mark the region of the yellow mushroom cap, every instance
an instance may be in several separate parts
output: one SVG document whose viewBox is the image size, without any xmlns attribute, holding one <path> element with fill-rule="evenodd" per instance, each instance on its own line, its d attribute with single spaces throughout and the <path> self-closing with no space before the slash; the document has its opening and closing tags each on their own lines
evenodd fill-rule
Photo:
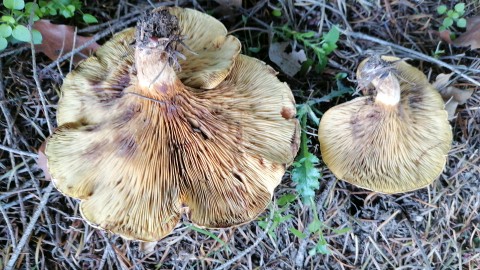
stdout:
<svg viewBox="0 0 480 270">
<path fill-rule="evenodd" d="M 398 193 L 411 191 L 422 188 L 432 183 L 443 170 L 452 139 L 452 133 L 443 102 L 439 94 L 429 83 L 426 77 L 422 72 L 396 57 L 382 56 L 381 59 L 370 58 L 363 61 L 357 71 L 357 79 L 374 86 L 377 93 L 375 97 L 360 97 L 329 109 L 322 117 L 318 133 L 323 160 L 336 177 L 357 186 L 382 193 Z"/>
<path fill-rule="evenodd" d="M 196 54 L 179 49 L 187 60 L 179 60 L 180 70 L 176 70 L 170 58 L 175 52 L 169 39 L 161 37 L 147 38 L 146 43 L 133 46 L 135 33 L 126 30 L 115 36 L 67 77 L 62 88 L 62 95 L 58 111 L 58 128 L 48 142 L 46 148 L 49 170 L 56 187 L 66 195 L 81 199 L 81 213 L 92 225 L 111 231 L 126 238 L 148 241 L 158 240 L 170 233 L 177 224 L 183 211 L 188 207 L 188 216 L 193 223 L 210 228 L 228 227 L 248 222 L 257 217 L 267 206 L 288 165 L 292 162 L 298 149 L 298 122 L 295 118 L 295 104 L 290 88 L 277 79 L 274 70 L 259 60 L 238 54 L 240 45 L 237 39 L 227 35 L 222 24 L 211 17 L 189 9 L 169 8 L 155 11 L 160 12 L 166 10 L 177 18 L 180 34 L 186 38 L 183 42 Z M 188 37 L 199 37 L 195 41 Z"/>
</svg>

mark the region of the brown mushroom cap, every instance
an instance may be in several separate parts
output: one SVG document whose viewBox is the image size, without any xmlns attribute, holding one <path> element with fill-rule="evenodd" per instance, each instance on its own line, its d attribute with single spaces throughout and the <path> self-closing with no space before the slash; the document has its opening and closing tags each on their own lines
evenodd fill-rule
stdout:
<svg viewBox="0 0 480 270">
<path fill-rule="evenodd" d="M 377 93 L 376 97 L 360 97 L 330 109 L 323 115 L 319 128 L 319 138 L 323 160 L 336 177 L 363 188 L 383 193 L 395 193 L 406 192 L 422 188 L 433 182 L 443 170 L 452 139 L 452 133 L 443 102 L 439 94 L 430 84 L 422 72 L 396 57 L 382 56 L 382 60 L 371 58 L 365 60 L 359 65 L 357 76 L 359 81 L 366 81 L 375 87 Z"/>
<path fill-rule="evenodd" d="M 274 70 L 258 60 L 238 54 L 238 49 L 231 50 L 234 38 L 214 29 L 220 23 L 201 13 L 187 9 L 173 8 L 166 10 L 177 16 L 182 35 L 193 36 L 188 30 L 205 32 L 215 41 L 223 41 L 213 46 L 211 40 L 205 39 L 183 41 L 199 55 L 185 53 L 187 60 L 180 61 L 181 71 L 176 71 L 170 61 L 169 43 L 160 38 L 148 40 L 147 45 L 137 45 L 135 49 L 130 48 L 131 38 L 130 30 L 121 32 L 66 77 L 62 90 L 62 96 L 58 111 L 59 127 L 48 141 L 46 151 L 49 169 L 56 187 L 66 195 L 81 199 L 81 212 L 85 219 L 95 226 L 114 232 L 126 238 L 148 241 L 158 240 L 170 233 L 179 221 L 183 209 L 187 206 L 190 220 L 198 225 L 212 228 L 227 227 L 251 221 L 263 211 L 270 201 L 274 190 L 298 150 L 298 122 L 295 118 L 295 104 L 290 88 L 277 79 Z M 216 47 L 217 52 L 211 62 L 201 60 L 214 53 L 200 49 Z M 189 24 L 198 24 L 204 27 L 189 27 Z"/>
</svg>

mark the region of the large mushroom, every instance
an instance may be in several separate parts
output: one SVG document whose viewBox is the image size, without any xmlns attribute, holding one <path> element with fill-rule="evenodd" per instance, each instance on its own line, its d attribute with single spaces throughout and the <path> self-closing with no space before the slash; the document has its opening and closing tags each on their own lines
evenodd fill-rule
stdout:
<svg viewBox="0 0 480 270">
<path fill-rule="evenodd" d="M 224 26 L 212 17 L 190 9 L 174 8 L 162 8 L 154 11 L 137 25 L 137 29 L 128 29 L 116 35 L 66 77 L 57 114 L 58 128 L 46 144 L 48 167 L 55 185 L 62 193 L 81 200 L 81 214 L 92 225 L 111 231 L 128 239 L 156 241 L 170 233 L 180 220 L 181 214 L 185 211 L 192 222 L 200 226 L 215 228 L 227 227 L 248 222 L 256 218 L 267 206 L 288 165 L 292 162 L 298 149 L 298 123 L 295 117 L 295 104 L 290 88 L 276 78 L 276 72 L 261 61 L 239 54 L 241 44 L 235 37 L 228 35 Z"/>
<path fill-rule="evenodd" d="M 357 79 L 364 85 L 373 86 L 376 93 L 374 97 L 370 96 L 360 97 L 329 109 L 322 117 L 318 133 L 323 160 L 335 176 L 357 186 L 382 193 L 398 193 L 411 191 L 425 187 L 434 181 L 443 170 L 452 139 L 452 133 L 441 96 L 429 83 L 425 75 L 420 71 L 398 58 L 390 56 L 377 56 L 365 60 L 358 66 Z"/>
</svg>

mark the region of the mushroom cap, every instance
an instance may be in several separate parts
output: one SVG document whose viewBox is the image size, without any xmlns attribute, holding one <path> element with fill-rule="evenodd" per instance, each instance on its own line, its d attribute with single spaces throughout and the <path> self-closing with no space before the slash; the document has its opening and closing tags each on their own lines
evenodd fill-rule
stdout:
<svg viewBox="0 0 480 270">
<path fill-rule="evenodd" d="M 59 109 L 57 113 L 57 121 L 59 126 L 65 123 L 80 121 L 82 117 L 88 117 L 90 121 L 101 121 L 104 114 L 109 113 L 109 104 L 121 95 L 122 90 L 131 83 L 130 72 L 135 61 L 135 28 L 131 27 L 115 34 L 112 38 L 97 50 L 94 55 L 86 59 L 76 69 L 69 73 L 62 86 L 62 98 L 59 103 Z M 241 44 L 237 38 L 227 34 L 227 30 L 221 22 L 206 14 L 188 8 L 170 7 L 162 7 L 151 12 L 153 13 L 168 10 L 171 14 L 177 17 L 185 45 L 177 48 L 179 54 L 183 55 L 186 59 L 178 58 L 181 69 L 176 74 L 186 86 L 204 89 L 210 89 L 215 87 L 226 78 L 232 68 L 235 59 L 241 51 Z M 101 99 L 101 103 L 92 104 L 91 99 Z M 87 108 L 95 113 L 81 114 Z M 76 79 L 68 79 L 73 76 Z M 64 89 L 74 89 L 68 91 Z"/>
<path fill-rule="evenodd" d="M 178 80 L 172 80 L 171 84 L 155 84 L 148 87 L 148 91 L 139 83 L 137 74 L 134 70 L 135 50 L 130 47 L 133 34 L 128 30 L 119 33 L 97 51 L 96 55 L 83 62 L 65 79 L 58 111 L 58 128 L 48 141 L 46 148 L 49 170 L 56 188 L 66 195 L 81 199 L 81 214 L 91 225 L 117 233 L 124 238 L 155 242 L 170 233 L 178 223 L 183 212 L 187 213 L 190 221 L 203 227 L 220 228 L 246 223 L 256 218 L 267 206 L 288 165 L 292 162 L 298 150 L 299 129 L 293 96 L 288 86 L 277 79 L 275 71 L 259 60 L 238 54 L 238 40 L 226 35 L 222 24 L 208 16 L 192 10 L 169 7 L 169 12 L 177 16 L 183 35 L 200 37 L 196 40 L 186 39 L 185 44 L 199 55 L 188 54 L 187 59 L 180 62 L 181 70 L 176 73 Z M 212 62 L 201 60 L 213 56 Z M 143 96 L 128 94 L 141 92 Z"/>
<path fill-rule="evenodd" d="M 439 94 L 429 83 L 426 77 L 422 72 L 396 57 L 382 55 L 383 65 L 377 68 L 384 68 L 388 75 L 381 71 L 375 77 L 380 80 L 384 79 L 377 87 L 389 88 L 399 86 L 400 90 L 400 101 L 395 105 L 382 104 L 371 97 L 361 97 L 331 108 L 322 117 L 318 133 L 323 160 L 336 177 L 357 186 L 378 192 L 391 194 L 411 191 L 422 188 L 432 183 L 443 170 L 448 152 L 451 146 L 452 133 L 443 102 Z M 357 78 L 360 82 L 369 73 L 364 68 L 369 59 L 365 59 L 359 66 L 357 73 Z M 370 80 L 376 78 L 366 78 Z"/>
</svg>

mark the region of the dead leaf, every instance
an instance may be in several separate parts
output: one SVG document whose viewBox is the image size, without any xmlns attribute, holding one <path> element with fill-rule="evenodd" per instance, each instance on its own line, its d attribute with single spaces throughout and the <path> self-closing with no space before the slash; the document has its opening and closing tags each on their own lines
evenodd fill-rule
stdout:
<svg viewBox="0 0 480 270">
<path fill-rule="evenodd" d="M 49 172 L 47 162 L 47 158 L 45 152 L 46 143 L 48 139 L 43 142 L 38 150 L 38 157 L 37 164 L 43 171 L 45 175 L 45 180 L 47 180 L 47 181 L 51 180 L 51 176 Z"/>
<path fill-rule="evenodd" d="M 439 32 L 435 31 L 435 32 L 440 38 L 443 41 L 449 44 L 452 44 L 451 35 L 451 31 L 449 30 L 444 30 Z"/>
<path fill-rule="evenodd" d="M 459 105 L 458 102 L 457 102 L 452 99 L 450 99 L 450 100 L 446 102 L 444 110 L 445 109 L 447 111 L 448 115 L 448 120 L 451 120 L 455 118 L 455 115 L 456 109 L 458 106 Z"/>
<path fill-rule="evenodd" d="M 282 42 L 280 43 L 271 43 L 269 50 L 269 56 L 270 60 L 276 64 L 284 73 L 290 76 L 294 76 L 301 68 L 303 62 L 307 60 L 306 54 L 305 54 L 304 50 L 299 50 L 297 51 L 293 49 L 291 52 L 286 52 L 287 47 L 289 46 L 289 42 Z"/>
<path fill-rule="evenodd" d="M 456 39 L 452 43 L 457 46 L 466 47 L 470 46 L 470 49 L 476 49 L 480 48 L 480 16 L 476 16 L 468 19 L 467 20 L 467 27 L 466 32 L 465 32 Z"/>
<path fill-rule="evenodd" d="M 446 87 L 443 91 L 439 91 L 442 96 L 444 100 L 448 100 L 452 99 L 460 105 L 464 105 L 467 101 L 472 95 L 474 91 L 473 89 L 469 89 L 463 90 L 455 87 L 449 86 L 451 87 Z"/>
<path fill-rule="evenodd" d="M 139 245 L 139 251 L 145 254 L 152 253 L 155 251 L 156 244 L 159 243 L 156 241 L 154 242 L 140 242 Z"/>
<path fill-rule="evenodd" d="M 35 45 L 36 52 L 41 52 L 48 56 L 50 59 L 55 60 L 74 49 L 74 43 L 76 48 L 91 40 L 91 37 L 75 36 L 75 28 L 71 26 L 55 24 L 51 24 L 49 20 L 39 20 L 34 23 L 33 27 L 42 33 L 42 44 Z M 84 49 L 79 53 L 75 54 L 73 61 L 75 65 L 92 54 L 100 46 L 96 43 L 93 43 Z"/>
<path fill-rule="evenodd" d="M 437 76 L 435 81 L 432 85 L 438 90 L 442 97 L 445 102 L 445 109 L 448 113 L 448 120 L 455 118 L 455 113 L 458 105 L 462 105 L 466 103 L 466 101 L 470 98 L 474 91 L 472 90 L 463 90 L 449 85 L 453 82 L 450 79 L 453 73 L 446 74 L 442 73 Z"/>
<path fill-rule="evenodd" d="M 437 76 L 435 81 L 432 85 L 440 92 L 441 91 L 445 88 L 451 84 L 450 77 L 454 74 L 453 72 L 448 74 L 442 73 L 438 75 Z"/>
</svg>

